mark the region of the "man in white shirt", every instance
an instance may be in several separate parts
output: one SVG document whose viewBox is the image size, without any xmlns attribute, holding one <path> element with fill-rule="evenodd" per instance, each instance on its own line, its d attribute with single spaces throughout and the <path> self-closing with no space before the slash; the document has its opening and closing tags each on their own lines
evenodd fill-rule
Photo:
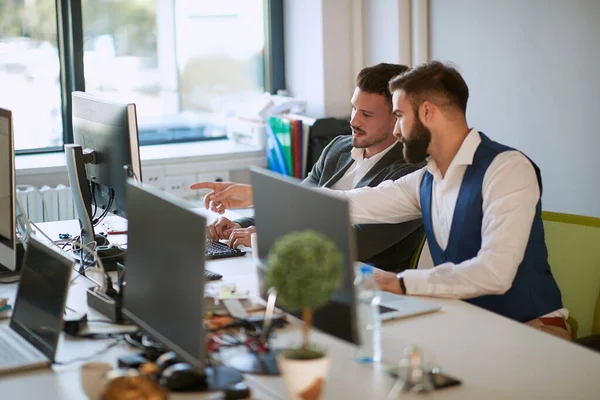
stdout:
<svg viewBox="0 0 600 400">
<path fill-rule="evenodd" d="M 417 170 L 423 165 L 409 165 L 404 161 L 402 146 L 393 134 L 396 118 L 392 112 L 391 94 L 388 89 L 390 79 L 409 69 L 401 65 L 383 63 L 365 68 L 358 73 L 356 80 L 356 87 L 351 100 L 352 110 L 350 124 L 353 132 L 351 136 L 345 135 L 336 137 L 324 150 L 303 183 L 338 190 L 347 190 L 359 187 L 374 187 L 386 180 L 393 180 Z M 400 271 L 405 269 L 409 264 L 415 249 L 421 241 L 424 233 L 420 219 L 393 225 L 383 224 L 355 225 L 358 255 L 359 260 L 367 262 L 389 271 Z M 209 226 L 211 236 L 218 239 L 227 239 L 231 247 L 240 245 L 250 246 L 250 235 L 255 231 L 253 218 L 247 218 L 231 221 L 225 217 L 222 217 Z M 203 183 L 192 185 L 192 189 L 222 187 L 228 183 Z M 221 207 L 214 211 L 222 211 Z"/>
<path fill-rule="evenodd" d="M 492 141 L 483 134 L 468 127 L 466 120 L 468 87 L 456 69 L 438 62 L 432 62 L 417 67 L 390 81 L 390 91 L 393 95 L 394 113 L 398 119 L 394 133 L 404 144 L 404 155 L 408 162 L 428 161 L 426 167 L 392 182 L 387 181 L 374 188 L 364 188 L 342 192 L 349 199 L 353 223 L 397 223 L 422 217 L 435 268 L 420 270 L 407 270 L 398 274 L 378 270 L 375 275 L 381 289 L 395 293 L 463 299 L 481 307 L 562 337 L 570 338 L 565 323 L 567 312 L 562 306 L 560 291 L 553 277 L 548 263 L 541 214 L 541 175 L 536 165 L 522 153 Z"/>
<path fill-rule="evenodd" d="M 353 223 L 397 223 L 423 217 L 425 229 L 435 267 L 431 269 L 404 271 L 398 274 L 377 270 L 375 276 L 381 289 L 395 293 L 460 299 L 565 339 L 571 339 L 566 326 L 567 310 L 563 308 L 560 291 L 553 277 L 548 263 L 541 216 L 541 175 L 536 165 L 522 153 L 492 141 L 482 133 L 468 127 L 465 119 L 469 89 L 458 71 L 439 62 L 431 62 L 417 67 L 392 80 L 390 86 L 397 123 L 394 133 L 404 144 L 404 156 L 407 161 L 415 163 L 427 160 L 426 167 L 394 181 L 386 181 L 377 186 L 337 192 L 349 199 Z M 224 203 L 226 208 L 252 204 L 252 188 L 243 184 L 220 188 L 207 198 L 207 202 Z"/>
</svg>

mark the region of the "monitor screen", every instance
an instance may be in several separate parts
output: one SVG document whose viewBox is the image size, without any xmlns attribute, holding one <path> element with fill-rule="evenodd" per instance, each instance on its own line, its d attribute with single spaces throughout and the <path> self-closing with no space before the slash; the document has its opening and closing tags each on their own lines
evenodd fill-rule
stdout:
<svg viewBox="0 0 600 400">
<path fill-rule="evenodd" d="M 54 359 L 62 325 L 70 278 L 75 263 L 68 257 L 30 237 L 28 241 L 20 278 L 13 315 L 11 321 L 11 327 L 52 360 Z"/>
<path fill-rule="evenodd" d="M 332 296 L 328 304 L 315 312 L 313 321 L 316 328 L 344 340 L 358 344 L 356 325 L 354 285 L 354 261 L 356 261 L 353 231 L 350 223 L 348 201 L 315 188 L 302 185 L 300 181 L 263 169 L 252 167 L 251 172 L 259 253 L 263 268 L 268 268 L 266 261 L 270 250 L 277 239 L 288 233 L 310 229 L 318 232 L 329 238 L 343 254 L 342 285 Z"/>
<path fill-rule="evenodd" d="M 74 144 L 81 145 L 84 151 L 93 151 L 95 155 L 95 161 L 86 163 L 85 167 L 87 178 L 91 185 L 94 204 L 101 208 L 110 207 L 110 211 L 115 214 L 126 217 L 126 207 L 125 184 L 127 177 L 131 176 L 141 182 L 141 166 L 136 111 L 135 104 L 121 104 L 107 101 L 83 92 L 73 92 L 73 126 Z M 86 205 L 87 209 L 91 211 L 91 205 Z"/>
<path fill-rule="evenodd" d="M 204 258 L 206 218 L 190 210 L 194 206 L 158 189 L 129 180 L 127 185 L 128 217 L 128 249 L 126 265 L 126 286 L 123 307 L 124 314 L 152 337 L 203 373 L 205 352 L 203 321 L 204 281 Z"/>
<path fill-rule="evenodd" d="M 0 266 L 12 271 L 16 269 L 15 237 L 16 231 L 15 227 L 14 204 L 15 198 L 14 175 L 14 158 L 13 137 L 12 116 L 11 111 L 0 109 Z"/>
</svg>

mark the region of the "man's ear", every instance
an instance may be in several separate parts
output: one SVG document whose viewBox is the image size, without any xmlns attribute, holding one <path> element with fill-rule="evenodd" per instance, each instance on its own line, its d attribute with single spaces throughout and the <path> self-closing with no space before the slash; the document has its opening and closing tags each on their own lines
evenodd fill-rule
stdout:
<svg viewBox="0 0 600 400">
<path fill-rule="evenodd" d="M 429 123 L 434 113 L 434 107 L 432 103 L 428 101 L 424 101 L 421 105 L 420 109 L 419 110 L 420 117 L 424 124 L 425 123 Z"/>
</svg>

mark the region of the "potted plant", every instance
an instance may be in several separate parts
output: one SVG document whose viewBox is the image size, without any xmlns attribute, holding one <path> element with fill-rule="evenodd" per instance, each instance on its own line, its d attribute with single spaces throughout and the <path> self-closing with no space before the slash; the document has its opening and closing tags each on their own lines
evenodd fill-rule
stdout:
<svg viewBox="0 0 600 400">
<path fill-rule="evenodd" d="M 342 255 L 333 242 L 321 234 L 310 230 L 300 232 L 294 232 L 281 237 L 274 245 L 269 254 L 266 278 L 268 284 L 276 289 L 278 303 L 289 311 L 300 310 L 304 324 L 302 328 L 302 342 L 300 346 L 283 350 L 278 356 L 278 365 L 284 379 L 290 399 L 319 399 L 329 368 L 329 360 L 324 350 L 311 345 L 309 338 L 313 317 L 313 311 L 325 305 L 334 291 L 340 286 L 341 280 Z"/>
</svg>

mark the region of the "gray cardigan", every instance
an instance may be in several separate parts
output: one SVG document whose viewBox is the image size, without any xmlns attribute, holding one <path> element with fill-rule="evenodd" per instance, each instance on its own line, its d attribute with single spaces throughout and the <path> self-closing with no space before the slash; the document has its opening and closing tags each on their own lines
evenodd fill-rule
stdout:
<svg viewBox="0 0 600 400">
<path fill-rule="evenodd" d="M 358 260 L 373 264 L 382 269 L 398 272 L 407 268 L 415 250 L 424 235 L 422 219 L 396 224 L 366 224 L 354 225 L 356 235 Z M 319 159 L 302 183 L 322 187 L 330 187 L 339 180 L 353 163 L 351 155 L 352 145 L 352 137 L 348 135 L 342 135 L 332 140 L 323 151 Z M 404 160 L 401 143 L 396 143 L 367 173 L 355 187 L 374 187 L 386 180 L 394 180 L 422 168 L 424 164 L 414 165 L 408 165 Z M 243 218 L 235 221 L 243 227 L 254 225 L 254 218 Z"/>
</svg>

